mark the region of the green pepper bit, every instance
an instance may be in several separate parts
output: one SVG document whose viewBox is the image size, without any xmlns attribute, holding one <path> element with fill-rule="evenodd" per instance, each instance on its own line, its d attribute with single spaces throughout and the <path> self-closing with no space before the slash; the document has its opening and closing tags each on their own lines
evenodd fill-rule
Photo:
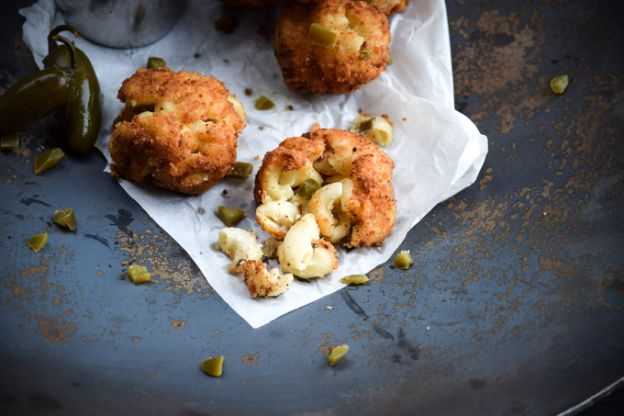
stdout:
<svg viewBox="0 0 624 416">
<path fill-rule="evenodd" d="M 16 132 L 10 133 L 0 137 L 0 150 L 5 151 L 11 150 L 16 151 L 19 147 L 19 134 Z"/>
<path fill-rule="evenodd" d="M 344 277 L 340 279 L 340 282 L 345 284 L 354 285 L 362 285 L 368 283 L 369 279 L 365 274 L 353 274 Z"/>
<path fill-rule="evenodd" d="M 347 353 L 349 349 L 349 347 L 346 343 L 342 345 L 336 346 L 331 349 L 328 355 L 328 361 L 330 366 L 332 367 L 342 360 L 342 359 Z"/>
<path fill-rule="evenodd" d="M 235 162 L 231 169 L 226 175 L 226 177 L 231 178 L 244 179 L 248 179 L 251 174 L 253 170 L 253 166 L 251 164 L 243 162 Z"/>
<path fill-rule="evenodd" d="M 152 56 L 150 56 L 147 61 L 147 63 L 146 67 L 149 69 L 161 68 L 166 67 L 166 62 L 163 58 Z"/>
<path fill-rule="evenodd" d="M 73 210 L 70 208 L 62 210 L 55 210 L 53 214 L 53 222 L 59 226 L 67 229 L 71 231 L 75 231 L 77 227 L 76 219 Z"/>
<path fill-rule="evenodd" d="M 151 274 L 148 272 L 146 267 L 134 264 L 133 264 L 128 267 L 127 273 L 130 281 L 136 285 L 152 281 L 151 280 Z"/>
<path fill-rule="evenodd" d="M 200 366 L 203 372 L 208 375 L 212 377 L 221 377 L 223 373 L 223 368 L 224 356 L 216 356 L 218 357 L 213 357 L 206 360 L 201 363 Z"/>
<path fill-rule="evenodd" d="M 55 166 L 65 155 L 63 151 L 59 148 L 52 148 L 54 149 L 49 149 L 39 154 L 35 157 L 34 164 L 34 174 L 38 175 L 38 174 Z"/>
<path fill-rule="evenodd" d="M 394 258 L 393 266 L 403 270 L 406 270 L 410 268 L 414 262 L 414 261 L 410 253 L 410 250 L 401 250 L 397 255 L 395 259 Z"/>
<path fill-rule="evenodd" d="M 37 253 L 42 249 L 44 248 L 47 243 L 48 239 L 48 234 L 49 233 L 45 232 L 43 233 L 34 235 L 27 240 L 27 245 L 36 253 Z"/>
<path fill-rule="evenodd" d="M 363 121 L 357 126 L 357 130 L 361 133 L 365 133 L 369 131 L 373 128 L 373 118 L 371 117 L 372 118 L 368 118 Z"/>
<path fill-rule="evenodd" d="M 231 227 L 236 225 L 245 218 L 245 212 L 243 209 L 235 208 L 231 208 L 224 206 L 219 206 L 216 215 L 226 226 Z"/>
<path fill-rule="evenodd" d="M 366 48 L 362 48 L 359 53 L 359 60 L 368 60 L 371 56 L 372 53 L 370 49 Z"/>
<path fill-rule="evenodd" d="M 309 28 L 308 39 L 311 43 L 319 46 L 328 47 L 335 45 L 337 38 L 337 33 L 328 29 L 317 23 L 312 23 Z"/>
<path fill-rule="evenodd" d="M 268 110 L 273 108 L 275 105 L 273 101 L 264 95 L 262 95 L 257 99 L 256 100 L 254 106 L 256 110 L 263 111 Z"/>
<path fill-rule="evenodd" d="M 319 183 L 312 179 L 308 178 L 297 188 L 296 194 L 303 198 L 305 200 L 310 200 L 312 196 L 320 187 Z"/>
<path fill-rule="evenodd" d="M 553 93 L 559 95 L 563 94 L 567 87 L 569 83 L 569 79 L 567 74 L 563 74 L 563 75 L 556 76 L 550 80 L 550 87 Z"/>
</svg>

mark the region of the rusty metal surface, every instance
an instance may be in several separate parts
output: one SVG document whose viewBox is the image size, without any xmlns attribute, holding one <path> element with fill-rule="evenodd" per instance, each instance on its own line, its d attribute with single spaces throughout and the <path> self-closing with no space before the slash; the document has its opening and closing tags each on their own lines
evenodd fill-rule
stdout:
<svg viewBox="0 0 624 416">
<path fill-rule="evenodd" d="M 386 264 L 373 272 L 370 285 L 344 290 L 252 331 L 211 289 L 189 258 L 102 170 L 105 162 L 96 154 L 83 159 L 69 159 L 39 177 L 32 174 L 33 153 L 56 134 L 54 119 L 42 121 L 24 133 L 19 154 L 0 154 L 0 411 L 4 414 L 136 414 L 212 415 L 217 414 L 485 414 L 518 415 L 551 414 L 567 409 L 624 375 L 624 100 L 623 9 L 615 2 L 506 1 L 448 1 L 457 107 L 474 120 L 490 140 L 490 153 L 477 184 L 442 204 L 414 228 L 403 245 L 415 254 L 416 264 L 408 271 L 394 270 Z M 1 26 L 0 85 L 7 85 L 35 67 L 22 41 L 17 7 L 27 2 L 5 4 Z M 147 264 L 155 271 L 157 283 L 135 287 L 121 277 L 130 261 Z M 50 222 L 51 210 L 73 206 L 80 224 L 76 234 L 59 231 Z M 207 378 L 197 367 L 200 361 L 214 354 L 225 354 L 225 375 L 220 379 Z M 324 353 L 330 344 L 347 343 L 352 347 L 346 360 L 333 369 L 326 365 Z M 45 230 L 51 234 L 47 248 L 36 256 L 24 245 L 26 237 Z M 547 87 L 551 76 L 567 72 L 572 80 L 564 96 L 553 96 Z"/>
</svg>

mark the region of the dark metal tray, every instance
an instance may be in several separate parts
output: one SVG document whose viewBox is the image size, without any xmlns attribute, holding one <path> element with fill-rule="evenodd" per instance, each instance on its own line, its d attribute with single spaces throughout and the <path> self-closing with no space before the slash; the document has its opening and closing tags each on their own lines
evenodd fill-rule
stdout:
<svg viewBox="0 0 624 416">
<path fill-rule="evenodd" d="M 102 170 L 105 162 L 95 153 L 83 159 L 71 158 L 39 177 L 32 174 L 33 152 L 58 133 L 53 118 L 40 122 L 21 135 L 25 145 L 18 154 L 0 154 L 0 411 L 4 414 L 176 414 L 189 416 L 225 414 L 375 415 L 380 414 L 553 414 L 569 408 L 624 375 L 624 106 L 623 9 L 618 2 L 480 1 L 448 1 L 457 108 L 474 120 L 490 140 L 490 153 L 477 184 L 439 206 L 411 231 L 403 246 L 415 253 L 416 263 L 409 271 L 394 270 L 386 264 L 374 271 L 369 286 L 345 289 L 254 331 L 215 294 L 183 251 Z M 21 38 L 19 9 L 29 2 L 11 1 L 2 6 L 0 85 L 7 85 L 36 68 Z M 131 259 L 149 265 L 158 274 L 156 284 L 135 287 L 120 277 Z M 50 224 L 51 209 L 73 207 L 80 224 L 76 234 L 62 232 Z M 200 361 L 214 354 L 225 354 L 225 375 L 219 379 L 207 378 L 199 369 Z M 324 353 L 329 344 L 349 343 L 349 357 L 334 369 L 327 366 Z M 51 233 L 47 249 L 36 256 L 23 244 L 28 236 L 46 229 Z M 554 96 L 547 87 L 551 76 L 567 72 L 572 81 L 564 96 Z"/>
</svg>

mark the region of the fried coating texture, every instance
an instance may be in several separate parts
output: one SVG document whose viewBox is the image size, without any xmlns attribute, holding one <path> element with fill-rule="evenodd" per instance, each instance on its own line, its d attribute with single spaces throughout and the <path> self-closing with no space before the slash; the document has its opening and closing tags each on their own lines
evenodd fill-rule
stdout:
<svg viewBox="0 0 624 416">
<path fill-rule="evenodd" d="M 362 0 L 378 9 L 380 11 L 388 16 L 394 13 L 403 11 L 408 4 L 409 4 L 410 0 Z M 319 0 L 296 0 L 305 3 L 315 3 L 319 2 Z"/>
<path fill-rule="evenodd" d="M 273 200 L 267 188 L 273 182 L 269 179 L 279 173 L 278 177 L 290 177 L 289 172 L 300 171 L 302 167 L 313 167 L 307 171 L 321 174 L 323 187 L 316 191 L 305 210 L 312 212 L 321 227 L 321 234 L 331 239 L 333 229 L 327 225 L 328 219 L 319 215 L 319 211 L 314 206 L 317 200 L 331 199 L 337 204 L 325 208 L 325 213 L 335 213 L 334 226 L 342 226 L 347 222 L 350 227 L 348 233 L 338 233 L 341 242 L 347 247 L 374 246 L 379 245 L 390 233 L 396 221 L 396 202 L 393 196 L 392 179 L 394 164 L 391 158 L 374 144 L 355 132 L 333 129 L 316 129 L 300 137 L 290 138 L 283 141 L 276 149 L 267 153 L 257 174 L 254 193 L 256 202 L 260 205 Z M 331 198 L 323 198 L 322 194 L 327 192 L 326 185 L 341 182 L 340 191 L 342 196 Z M 297 185 L 288 185 L 293 187 L 287 200 L 296 197 Z"/>
<path fill-rule="evenodd" d="M 311 3 L 291 2 L 284 11 L 277 24 L 275 43 L 275 53 L 287 86 L 296 91 L 318 93 L 344 93 L 353 91 L 378 77 L 386 66 L 389 58 L 389 46 L 391 38 L 388 22 L 385 15 L 372 6 L 362 1 L 348 0 L 319 0 Z M 331 46 L 322 46 L 314 44 L 308 39 L 311 23 L 318 23 L 324 28 L 336 33 L 336 42 Z"/>
<path fill-rule="evenodd" d="M 293 195 L 292 187 L 297 186 L 308 177 L 322 179 L 314 169 L 313 165 L 315 161 L 322 157 L 325 147 L 321 141 L 311 141 L 303 137 L 287 138 L 274 150 L 265 154 L 262 165 L 257 174 L 254 192 L 255 199 L 259 204 L 282 199 L 290 199 Z M 281 178 L 284 172 L 301 172 L 301 177 L 290 184 L 285 184 L 286 180 Z"/>
<path fill-rule="evenodd" d="M 278 267 L 269 271 L 265 263 L 258 260 L 245 260 L 240 262 L 236 268 L 236 272 L 242 273 L 250 295 L 253 298 L 276 297 L 288 290 L 290 284 L 293 280 L 293 275 L 289 273 L 280 274 Z"/>
<path fill-rule="evenodd" d="M 214 78 L 187 71 L 174 72 L 167 68 L 141 69 L 123 82 L 117 97 L 126 104 L 120 115 L 121 121 L 115 125 L 109 145 L 112 162 L 111 170 L 113 175 L 139 183 L 150 182 L 160 187 L 185 194 L 201 194 L 226 175 L 236 159 L 237 137 L 245 126 L 245 115 L 242 106 L 221 82 Z"/>
<path fill-rule="evenodd" d="M 373 0 L 368 3 L 375 7 L 380 11 L 388 16 L 394 13 L 403 11 L 408 4 L 410 0 Z"/>
</svg>

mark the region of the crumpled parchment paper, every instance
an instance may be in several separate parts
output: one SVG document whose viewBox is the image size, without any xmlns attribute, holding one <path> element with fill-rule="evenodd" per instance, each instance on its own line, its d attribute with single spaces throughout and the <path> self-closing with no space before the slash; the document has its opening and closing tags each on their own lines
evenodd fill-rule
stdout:
<svg viewBox="0 0 624 416">
<path fill-rule="evenodd" d="M 395 229 L 379 249 L 367 248 L 340 252 L 340 267 L 330 275 L 309 283 L 294 281 L 288 292 L 275 299 L 251 299 L 241 278 L 227 274 L 228 257 L 213 248 L 222 225 L 214 214 L 218 205 L 245 208 L 248 216 L 238 227 L 256 231 L 263 241 L 266 235 L 255 222 L 255 206 L 252 193 L 253 181 L 224 180 L 201 196 L 187 197 L 121 180 L 120 185 L 166 231 L 180 244 L 193 259 L 210 284 L 229 305 L 255 329 L 282 315 L 343 288 L 339 277 L 355 273 L 365 273 L 389 259 L 399 247 L 409 230 L 437 204 L 474 182 L 487 154 L 487 140 L 467 117 L 454 110 L 451 58 L 446 11 L 443 0 L 421 0 L 412 2 L 404 12 L 391 18 L 393 62 L 378 79 L 353 94 L 330 96 L 305 96 L 291 92 L 282 82 L 280 70 L 274 57 L 272 43 L 258 34 L 259 22 L 275 22 L 276 11 L 245 12 L 235 33 L 227 35 L 214 31 L 213 21 L 221 15 L 220 2 L 192 0 L 184 15 L 169 34 L 159 41 L 146 47 L 126 50 L 101 47 L 80 37 L 75 43 L 91 58 L 102 88 L 103 121 L 97 147 L 110 160 L 107 148 L 112 122 L 123 106 L 115 97 L 122 81 L 145 64 L 149 56 L 162 56 L 173 70 L 191 70 L 217 77 L 240 99 L 247 111 L 248 125 L 239 138 L 238 160 L 253 163 L 255 173 L 261 161 L 253 159 L 276 147 L 283 139 L 305 133 L 315 121 L 328 128 L 349 128 L 359 109 L 375 114 L 388 114 L 395 124 L 393 144 L 385 149 L 395 160 L 394 186 L 398 212 Z M 51 0 L 41 0 L 30 7 L 19 11 L 27 19 L 23 26 L 23 36 L 39 67 L 47 51 L 46 36 L 50 29 L 64 20 Z M 256 111 L 252 104 L 261 93 L 276 101 L 276 108 L 269 111 Z M 253 89 L 252 97 L 244 95 L 245 88 Z M 286 105 L 292 105 L 295 111 L 285 111 Z M 228 190 L 227 197 L 221 196 L 224 189 Z"/>
</svg>

